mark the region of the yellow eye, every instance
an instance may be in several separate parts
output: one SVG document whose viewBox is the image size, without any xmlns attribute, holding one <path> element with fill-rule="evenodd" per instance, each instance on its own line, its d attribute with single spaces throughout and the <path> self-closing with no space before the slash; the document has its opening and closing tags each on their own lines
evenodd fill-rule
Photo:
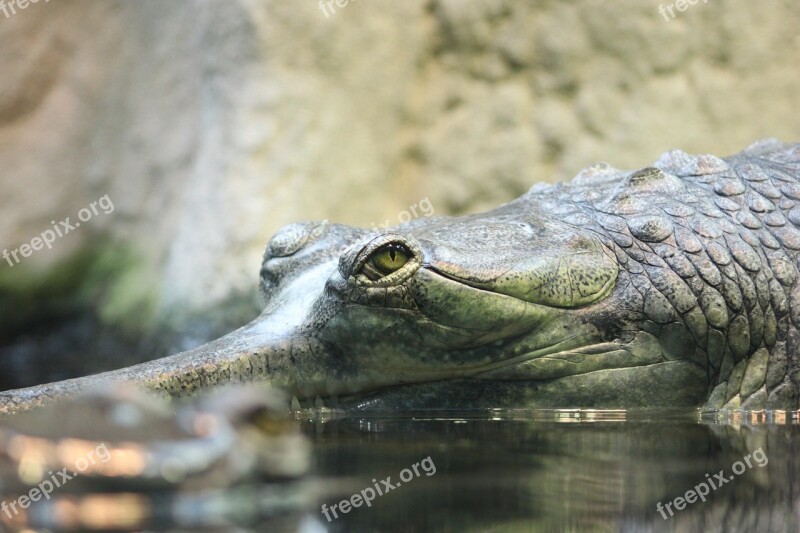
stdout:
<svg viewBox="0 0 800 533">
<path fill-rule="evenodd" d="M 375 252 L 370 260 L 373 266 L 378 270 L 385 275 L 390 274 L 400 269 L 409 261 L 411 254 L 409 250 L 400 244 L 390 244 L 381 248 Z"/>
</svg>

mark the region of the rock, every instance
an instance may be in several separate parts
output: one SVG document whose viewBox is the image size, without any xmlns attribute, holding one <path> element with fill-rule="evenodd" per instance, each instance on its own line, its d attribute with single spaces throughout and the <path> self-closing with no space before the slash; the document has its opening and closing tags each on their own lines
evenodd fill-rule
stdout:
<svg viewBox="0 0 800 533">
<path fill-rule="evenodd" d="M 667 22 L 654 6 L 630 0 L 598 8 L 587 3 L 460 2 L 452 0 L 351 2 L 326 15 L 315 2 L 110 0 L 106 2 L 39 2 L 0 23 L 0 156 L 1 174 L 0 224 L 3 247 L 16 248 L 106 194 L 116 208 L 0 275 L 0 288 L 18 286 L 22 277 L 45 279 L 82 250 L 121 246 L 135 257 L 95 304 L 107 321 L 138 327 L 253 299 L 260 256 L 268 236 L 284 224 L 305 219 L 325 219 L 365 225 L 395 222 L 399 213 L 427 196 L 438 214 L 475 210 L 519 196 L 535 181 L 567 179 L 592 161 L 606 160 L 621 168 L 641 167 L 669 147 L 696 154 L 728 154 L 767 132 L 786 141 L 797 139 L 795 76 L 800 50 L 794 45 L 800 14 L 790 2 L 764 9 L 755 4 L 699 4 Z M 668 230 L 656 224 L 654 239 Z M 717 168 L 709 160 L 698 171 Z"/>
</svg>

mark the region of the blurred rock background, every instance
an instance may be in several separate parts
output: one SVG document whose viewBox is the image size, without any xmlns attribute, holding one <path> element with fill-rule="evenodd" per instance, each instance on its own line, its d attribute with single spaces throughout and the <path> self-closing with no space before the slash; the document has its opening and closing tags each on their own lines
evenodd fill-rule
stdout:
<svg viewBox="0 0 800 533">
<path fill-rule="evenodd" d="M 15 249 L 100 198 L 108 194 L 115 211 L 100 215 L 14 266 L 0 262 L 0 388 L 25 385 L 144 360 L 196 344 L 247 321 L 257 312 L 257 274 L 265 241 L 281 225 L 303 219 L 325 219 L 361 225 L 381 224 L 427 196 L 439 215 L 479 210 L 521 195 L 533 182 L 567 180 L 584 166 L 603 159 L 621 168 L 646 165 L 673 146 L 692 152 L 730 154 L 763 136 L 800 141 L 800 5 L 795 0 L 664 2 L 651 1 L 353 0 L 320 4 L 317 0 L 54 0 L 0 13 L 0 247 Z"/>
</svg>

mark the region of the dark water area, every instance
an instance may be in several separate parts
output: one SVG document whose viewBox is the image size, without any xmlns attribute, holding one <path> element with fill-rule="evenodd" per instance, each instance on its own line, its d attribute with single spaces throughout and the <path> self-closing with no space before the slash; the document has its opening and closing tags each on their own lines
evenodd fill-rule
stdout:
<svg viewBox="0 0 800 533">
<path fill-rule="evenodd" d="M 304 428 L 314 442 L 318 477 L 341 487 L 340 495 L 320 498 L 317 509 L 308 514 L 319 522 L 320 530 L 341 531 L 798 531 L 800 522 L 799 422 L 791 413 L 718 415 L 700 417 L 697 412 L 555 411 L 504 410 L 488 412 L 450 412 L 362 417 L 342 417 L 323 422 L 304 422 Z M 371 501 L 327 521 L 320 504 L 333 505 L 389 476 L 394 486 L 405 468 L 407 481 Z M 427 458 L 436 469 L 418 467 L 416 476 L 411 466 Z M 677 497 L 690 498 L 694 503 L 672 501 Z"/>
<path fill-rule="evenodd" d="M 48 530 L 104 529 L 99 524 L 117 524 L 110 529 L 152 531 L 298 531 L 302 532 L 531 531 L 799 531 L 800 520 L 800 414 L 783 412 L 712 415 L 678 411 L 522 410 L 432 411 L 401 413 L 348 414 L 325 409 L 304 411 L 297 415 L 303 433 L 313 442 L 312 474 L 297 481 L 239 485 L 228 489 L 156 492 L 121 486 L 106 494 L 80 494 L 93 488 L 76 482 L 30 510 L 26 531 L 43 530 L 34 524 L 65 524 L 63 517 L 71 517 L 73 527 L 52 527 Z"/>
</svg>

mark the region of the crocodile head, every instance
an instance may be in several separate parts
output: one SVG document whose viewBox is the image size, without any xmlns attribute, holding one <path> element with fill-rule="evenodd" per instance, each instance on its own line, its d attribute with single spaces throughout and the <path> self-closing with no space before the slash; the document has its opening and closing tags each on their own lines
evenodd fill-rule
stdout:
<svg viewBox="0 0 800 533">
<path fill-rule="evenodd" d="M 240 351 L 266 354 L 265 378 L 297 395 L 301 402 L 318 402 L 375 409 L 517 406 L 556 407 L 675 406 L 698 405 L 708 393 L 705 368 L 685 359 L 667 357 L 664 342 L 674 342 L 648 331 L 640 309 L 634 309 L 629 293 L 632 289 L 613 252 L 593 232 L 534 211 L 525 197 L 489 212 L 471 216 L 423 218 L 378 233 L 329 223 L 297 223 L 281 229 L 268 244 L 261 273 L 261 289 L 266 305 L 260 317 L 233 337 Z M 273 341 L 282 342 L 283 349 L 275 351 Z"/>
<path fill-rule="evenodd" d="M 705 405 L 705 409 L 795 409 L 797 404 L 798 303 L 799 187 L 794 176 L 800 157 L 798 147 L 767 139 L 725 159 L 670 150 L 650 167 L 628 173 L 600 163 L 582 170 L 569 184 L 535 185 L 525 196 L 485 213 L 461 217 L 420 218 L 379 232 L 313 221 L 281 229 L 268 244 L 260 277 L 265 309 L 254 321 L 235 332 L 190 351 L 104 374 L 0 393 L 0 414 L 18 412 L 74 395 L 96 382 L 129 381 L 176 396 L 228 382 L 267 381 L 286 389 L 302 402 L 330 403 L 361 408 L 570 407 L 680 407 Z"/>
<path fill-rule="evenodd" d="M 657 285 L 657 278 L 641 284 L 648 265 L 640 266 L 637 280 L 631 263 L 621 269 L 613 244 L 575 213 L 557 213 L 538 196 L 530 194 L 486 213 L 460 217 L 422 218 L 377 232 L 336 224 L 310 222 L 293 224 L 278 231 L 268 243 L 261 272 L 262 313 L 248 325 L 207 344 L 179 354 L 103 374 L 0 393 L 0 413 L 20 412 L 80 393 L 88 387 L 113 380 L 131 382 L 172 395 L 183 395 L 228 382 L 265 381 L 287 390 L 302 405 L 334 405 L 358 409 L 525 407 L 675 407 L 700 405 L 709 393 L 709 376 L 705 356 L 685 325 L 667 313 L 672 309 L 659 294 L 642 293 Z M 666 283 L 674 298 L 682 299 L 681 284 Z"/>
</svg>

